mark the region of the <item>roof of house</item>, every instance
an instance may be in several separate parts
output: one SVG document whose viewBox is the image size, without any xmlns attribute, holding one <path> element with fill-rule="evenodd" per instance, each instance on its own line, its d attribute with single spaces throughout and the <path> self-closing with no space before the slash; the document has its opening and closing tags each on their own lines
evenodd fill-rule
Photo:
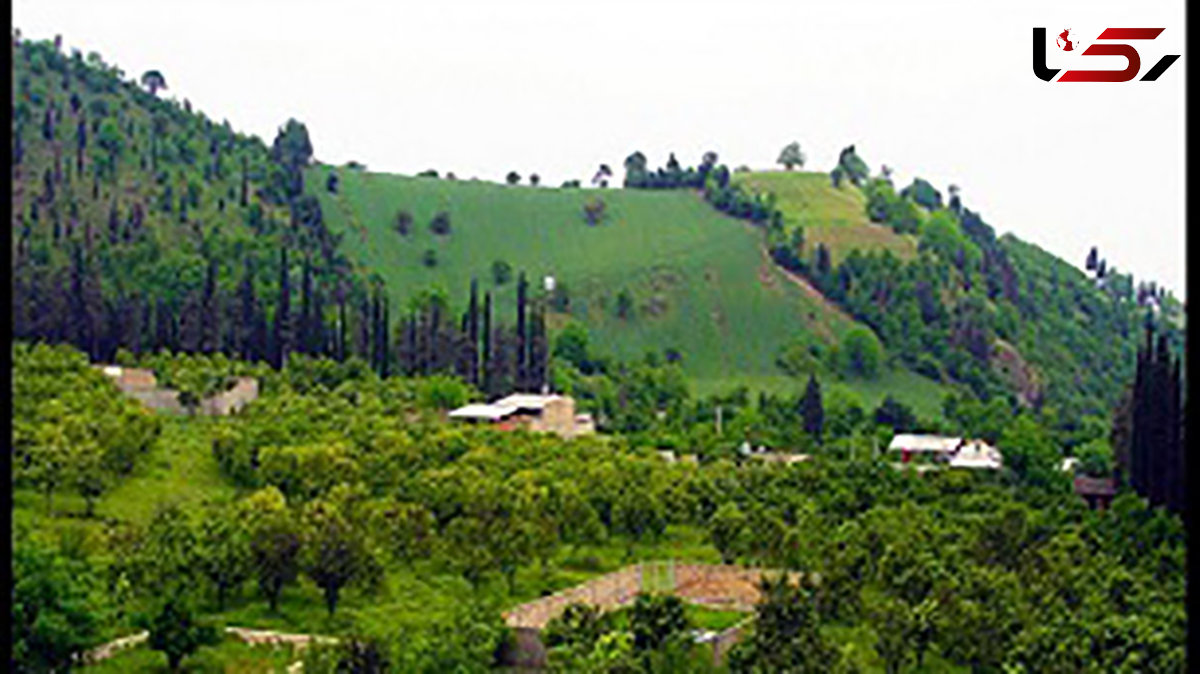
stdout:
<svg viewBox="0 0 1200 674">
<path fill-rule="evenodd" d="M 1074 478 L 1074 488 L 1076 493 L 1083 496 L 1105 496 L 1110 497 L 1115 494 L 1115 488 L 1114 481 L 1110 478 L 1096 478 L 1084 476 L 1079 476 Z"/>
<path fill-rule="evenodd" d="M 889 451 L 932 452 L 953 452 L 962 442 L 962 438 L 931 435 L 905 434 L 898 434 L 893 437 L 888 447 Z"/>
<path fill-rule="evenodd" d="M 507 405 L 502 405 L 495 403 L 490 404 L 472 403 L 456 409 L 450 412 L 448 416 L 452 418 L 463 419 L 485 419 L 495 421 L 503 418 L 517 411 L 518 407 Z"/>
<path fill-rule="evenodd" d="M 104 364 L 98 364 L 93 366 L 115 381 L 119 387 L 130 389 L 151 389 L 157 387 L 157 381 L 153 371 L 147 369 L 124 367 L 118 365 Z"/>
<path fill-rule="evenodd" d="M 777 452 L 772 451 L 768 452 L 753 453 L 752 457 L 767 462 L 785 463 L 789 464 L 807 461 L 811 459 L 812 455 L 786 452 Z"/>
<path fill-rule="evenodd" d="M 515 393 L 493 402 L 492 405 L 511 407 L 515 409 L 522 409 L 541 410 L 549 403 L 563 398 L 563 396 L 552 394 L 545 395 L 537 394 Z"/>
<path fill-rule="evenodd" d="M 998 449 L 980 440 L 974 440 L 966 443 L 954 454 L 949 463 L 950 467 L 997 469 L 1002 467 L 1002 456 Z"/>
</svg>

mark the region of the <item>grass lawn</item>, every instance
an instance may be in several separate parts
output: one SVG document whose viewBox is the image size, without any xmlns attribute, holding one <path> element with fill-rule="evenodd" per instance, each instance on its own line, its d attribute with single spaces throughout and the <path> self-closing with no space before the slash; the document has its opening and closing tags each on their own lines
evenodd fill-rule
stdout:
<svg viewBox="0 0 1200 674">
<path fill-rule="evenodd" d="M 865 411 L 871 411 L 889 394 L 899 401 L 913 408 L 922 418 L 941 419 L 943 396 L 951 390 L 944 385 L 910 371 L 902 369 L 884 370 L 878 378 L 870 380 L 859 378 L 837 379 L 830 375 L 819 375 L 823 389 L 829 387 L 844 387 L 862 399 Z M 802 395 L 808 378 L 796 378 L 781 373 L 766 375 L 744 375 L 734 374 L 724 377 L 698 379 L 693 382 L 693 392 L 697 397 L 730 392 L 740 386 L 745 386 L 752 392 L 760 391 L 780 395 Z"/>
<path fill-rule="evenodd" d="M 509 322 L 515 305 L 514 281 L 496 287 L 491 276 L 492 261 L 505 260 L 515 271 L 526 270 L 533 292 L 540 292 L 543 277 L 551 275 L 570 297 L 569 313 L 549 316 L 552 333 L 570 319 L 586 323 L 597 351 L 628 359 L 673 347 L 682 354 L 684 370 L 698 395 L 727 391 L 743 384 L 756 391 L 783 393 L 799 390 L 804 384 L 782 374 L 774 363 L 782 347 L 800 335 L 811 335 L 828 344 L 839 340 L 855 322 L 789 281 L 763 253 L 761 231 L 720 214 L 689 190 L 564 189 L 410 177 L 337 169 L 341 177 L 338 194 L 315 188 L 330 229 L 345 235 L 344 246 L 352 262 L 385 278 L 395 306 L 404 307 L 417 291 L 428 288 L 444 289 L 455 311 L 464 310 L 470 279 L 478 277 L 482 291 L 492 291 L 497 320 Z M 809 240 L 829 244 L 835 259 L 853 247 L 886 248 L 903 257 L 915 253 L 914 241 L 866 221 L 862 193 L 852 185 L 835 190 L 824 173 L 759 172 L 735 174 L 734 180 L 775 193 L 788 221 L 805 225 Z M 944 387 L 903 370 L 869 381 L 844 382 L 873 407 L 889 392 L 927 416 L 938 416 Z M 581 215 L 584 202 L 601 197 L 607 205 L 607 216 L 599 226 L 588 226 Z M 632 317 L 617 317 L 615 297 L 624 288 L 636 298 Z M 451 234 L 436 236 L 427 227 L 435 212 L 450 212 Z M 401 208 L 414 215 L 410 234 L 402 237 L 393 226 Z M 311 168 L 308 184 L 324 187 L 330 166 Z M 427 268 L 420 259 L 427 249 L 435 250 L 438 263 Z"/>
<path fill-rule="evenodd" d="M 569 291 L 570 317 L 586 323 L 599 350 L 625 359 L 674 347 L 681 352 L 686 373 L 696 379 L 741 375 L 763 376 L 778 373 L 773 362 L 781 347 L 796 335 L 810 333 L 827 342 L 841 336 L 853 323 L 787 281 L 762 252 L 762 232 L 717 212 L 693 192 L 537 188 L 466 181 L 452 181 L 342 170 L 339 194 L 316 191 L 331 230 L 345 235 L 344 245 L 351 260 L 384 277 L 395 305 L 402 306 L 419 288 L 442 287 L 457 312 L 465 308 L 470 279 L 477 276 L 482 290 L 492 290 L 498 319 L 509 323 L 515 300 L 514 282 L 494 287 L 490 269 L 494 260 L 508 261 L 514 271 L 525 270 L 535 292 L 547 275 Z M 606 220 L 593 228 L 581 217 L 584 202 L 601 197 L 607 205 Z M 431 234 L 427 224 L 440 209 L 450 212 L 452 231 L 448 237 Z M 624 288 L 634 295 L 635 310 L 631 318 L 617 318 L 615 297 Z M 393 227 L 400 208 L 414 214 L 412 233 L 402 238 Z M 312 168 L 308 184 L 323 187 L 329 167 Z M 439 263 L 430 269 L 420 261 L 427 248 L 435 251 Z"/>
<path fill-rule="evenodd" d="M 95 503 L 94 517 L 86 518 L 86 502 L 77 494 L 61 490 L 55 492 L 49 511 L 45 495 L 26 488 L 13 489 L 13 527 L 25 526 L 48 540 L 57 540 L 64 536 L 73 537 L 87 547 L 97 549 L 101 546 L 106 522 L 118 521 L 142 524 L 149 522 L 158 507 L 169 502 L 195 504 L 234 498 L 238 490 L 222 478 L 211 450 L 208 432 L 214 421 L 203 417 L 177 417 L 163 414 L 162 436 L 149 454 L 139 458 L 133 473 L 106 491 Z"/>
<path fill-rule="evenodd" d="M 766 171 L 733 174 L 732 182 L 756 191 L 774 193 L 777 199 L 777 205 L 784 215 L 786 225 L 800 225 L 804 227 L 806 250 L 812 251 L 817 243 L 824 243 L 830 251 L 831 262 L 835 265 L 854 248 L 890 250 L 901 259 L 916 257 L 916 238 L 896 234 L 890 228 L 871 223 L 866 216 L 866 198 L 858 188 L 847 182 L 839 188 L 833 188 L 828 173 L 806 172 Z"/>
<path fill-rule="evenodd" d="M 97 506 L 97 515 L 133 522 L 148 522 L 160 505 L 168 502 L 198 504 L 205 501 L 228 501 L 237 495 L 237 489 L 221 476 L 217 462 L 212 454 L 209 431 L 218 421 L 203 416 L 183 417 L 159 414 L 164 421 L 162 435 L 153 454 L 142 459 L 135 474 L 105 494 Z"/>
</svg>

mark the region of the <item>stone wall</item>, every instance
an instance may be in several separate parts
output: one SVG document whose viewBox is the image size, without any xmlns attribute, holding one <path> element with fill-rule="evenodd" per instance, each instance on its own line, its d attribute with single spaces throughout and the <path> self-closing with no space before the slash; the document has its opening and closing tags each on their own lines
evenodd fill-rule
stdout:
<svg viewBox="0 0 1200 674">
<path fill-rule="evenodd" d="M 158 387 L 154 374 L 148 370 L 108 365 L 94 365 L 112 379 L 119 389 L 128 396 L 137 400 L 149 409 L 176 414 L 184 414 L 188 410 L 179 402 L 179 391 Z M 196 411 L 201 414 L 213 416 L 224 416 L 236 413 L 259 396 L 259 381 L 252 377 L 237 377 L 233 386 L 227 390 L 209 397 L 201 401 Z"/>
<path fill-rule="evenodd" d="M 238 377 L 234 386 L 225 392 L 217 394 L 204 400 L 201 405 L 202 413 L 214 416 L 225 416 L 236 413 L 259 396 L 259 388 L 257 379 L 249 377 Z"/>
<path fill-rule="evenodd" d="M 545 665 L 545 649 L 540 640 L 540 631 L 572 603 L 587 603 L 607 612 L 628 604 L 642 591 L 660 591 L 674 594 L 686 602 L 721 610 L 751 612 L 760 598 L 759 585 L 764 573 L 773 573 L 768 569 L 749 568 L 732 565 L 678 564 L 672 561 L 655 561 L 636 564 L 513 608 L 503 614 L 506 623 L 514 632 L 514 642 L 505 650 L 503 662 L 509 666 L 540 667 Z M 719 633 L 712 642 L 714 660 L 721 663 L 729 650 L 739 640 L 750 623 L 750 618 Z"/>
</svg>

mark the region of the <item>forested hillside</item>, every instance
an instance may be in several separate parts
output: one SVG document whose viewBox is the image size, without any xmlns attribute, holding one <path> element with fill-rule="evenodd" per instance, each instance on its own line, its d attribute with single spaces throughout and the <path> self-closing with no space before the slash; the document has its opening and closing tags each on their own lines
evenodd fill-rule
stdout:
<svg viewBox="0 0 1200 674">
<path fill-rule="evenodd" d="M 13 41 L 13 324 L 16 337 L 73 342 L 97 360 L 113 360 L 118 350 L 222 353 L 281 365 L 292 352 L 364 357 L 378 372 L 453 372 L 495 394 L 512 385 L 536 388 L 563 379 L 551 365 L 556 337 L 573 325 L 586 330 L 595 356 L 625 361 L 650 357 L 679 364 L 690 386 L 702 394 L 750 392 L 798 393 L 809 374 L 832 380 L 870 406 L 891 394 L 930 418 L 942 416 L 945 394 L 965 389 L 984 400 L 999 396 L 1012 404 L 1051 405 L 1069 426 L 1085 415 L 1108 415 L 1132 373 L 1134 346 L 1151 309 L 1172 343 L 1181 344 L 1177 301 L 1098 262 L 1092 276 L 1008 235 L 1000 237 L 952 191 L 948 201 L 925 180 L 896 191 L 886 170 L 873 177 L 852 146 L 826 174 L 732 172 L 711 152 L 686 170 L 673 158 L 655 171 L 638 152 L 625 159 L 626 189 L 502 185 L 445 178 L 378 175 L 355 166 L 310 168 L 313 152 L 304 124 L 289 119 L 269 146 L 170 98 L 165 76 L 153 70 L 134 81 L 96 54 L 66 53 L 56 42 Z"/>
<path fill-rule="evenodd" d="M 982 400 L 1000 396 L 1031 407 L 1051 406 L 1067 425 L 1087 415 L 1108 415 L 1126 391 L 1145 324 L 1162 331 L 1175 351 L 1182 350 L 1182 306 L 1165 290 L 1098 263 L 1087 273 L 1010 234 L 1000 235 L 965 204 L 956 187 L 950 185 L 948 202 L 931 184 L 919 178 L 897 191 L 886 166 L 873 178 L 852 145 L 821 186 L 813 184 L 818 175 L 783 173 L 733 175 L 732 189 L 755 195 L 786 194 L 778 203 L 783 217 L 764 224 L 777 263 L 808 278 L 824 295 L 877 334 L 892 357 L 916 371 L 934 379 L 964 383 Z M 863 213 L 825 220 L 813 218 L 813 194 L 822 189 L 845 193 L 846 203 L 861 203 Z M 706 196 L 715 203 L 729 187 L 706 185 Z"/>
</svg>

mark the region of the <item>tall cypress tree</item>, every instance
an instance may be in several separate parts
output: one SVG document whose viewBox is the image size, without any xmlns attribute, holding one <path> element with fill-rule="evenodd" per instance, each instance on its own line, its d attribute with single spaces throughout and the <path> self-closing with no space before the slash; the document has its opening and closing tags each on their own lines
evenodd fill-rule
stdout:
<svg viewBox="0 0 1200 674">
<path fill-rule="evenodd" d="M 370 366 L 377 374 L 381 372 L 380 347 L 379 344 L 379 327 L 381 320 L 381 309 L 378 291 L 374 286 L 371 290 L 370 309 L 370 325 L 369 360 Z"/>
<path fill-rule="evenodd" d="M 258 318 L 258 309 L 254 286 L 254 265 L 252 256 L 245 256 L 243 277 L 238 288 L 239 309 L 237 331 L 237 351 L 242 359 L 248 361 L 256 361 L 260 359 L 262 354 L 258 352 L 255 342 L 255 329 Z"/>
<path fill-rule="evenodd" d="M 282 368 L 291 350 L 291 345 L 290 286 L 287 250 L 286 246 L 282 246 L 280 260 L 280 288 L 273 329 L 273 343 L 272 365 L 278 369 Z"/>
<path fill-rule="evenodd" d="M 478 283 L 476 278 L 472 278 L 470 286 L 470 294 L 467 313 L 466 330 L 469 345 L 468 362 L 468 380 L 474 385 L 479 386 L 479 358 L 478 354 L 479 336 L 479 330 Z"/>
<path fill-rule="evenodd" d="M 402 325 L 399 348 L 398 350 L 400 355 L 398 366 L 405 375 L 410 377 L 416 375 L 417 343 L 417 333 L 416 316 L 411 314 L 403 320 Z"/>
<path fill-rule="evenodd" d="M 346 304 L 344 291 L 339 290 L 337 299 L 338 305 L 337 348 L 336 351 L 338 360 L 344 362 L 347 357 L 346 345 L 347 339 L 347 321 Z"/>
<path fill-rule="evenodd" d="M 533 303 L 531 320 L 529 345 L 529 372 L 531 388 L 536 391 L 540 391 L 548 384 L 548 358 L 549 352 L 545 324 L 545 311 L 542 301 L 537 301 Z"/>
<path fill-rule="evenodd" d="M 1145 346 L 1139 350 L 1133 390 L 1130 466 L 1132 475 L 1131 486 L 1153 506 L 1165 506 L 1175 512 L 1186 515 L 1184 472 L 1186 461 L 1182 433 L 1182 385 L 1179 360 L 1171 355 L 1169 342 L 1165 333 L 1155 339 L 1153 326 L 1148 316 Z"/>
<path fill-rule="evenodd" d="M 482 329 L 482 343 L 481 347 L 482 361 L 481 365 L 482 375 L 482 389 L 491 395 L 493 378 L 492 371 L 492 300 L 490 291 L 485 292 Z"/>
<path fill-rule="evenodd" d="M 241 186 L 239 198 L 239 202 L 240 206 L 245 207 L 248 205 L 248 159 L 246 154 L 241 155 Z"/>
<path fill-rule="evenodd" d="M 438 301 L 431 299 L 428 305 L 428 334 L 426 340 L 426 344 L 428 351 L 426 362 L 428 370 L 424 374 L 440 372 L 443 366 L 440 344 L 441 332 L 441 308 Z"/>
<path fill-rule="evenodd" d="M 373 353 L 370 349 L 370 331 L 373 325 L 372 318 L 372 308 L 370 299 L 366 291 L 357 293 L 358 301 L 358 314 L 355 350 L 356 354 L 367 360 L 370 365 L 374 366 Z"/>
<path fill-rule="evenodd" d="M 390 356 L 387 337 L 388 333 L 389 317 L 389 298 L 385 295 L 382 296 L 382 311 L 380 329 L 380 341 L 381 377 L 385 378 L 390 375 Z"/>
<path fill-rule="evenodd" d="M 1167 379 L 1167 414 L 1165 462 L 1167 466 L 1167 473 L 1165 501 L 1169 509 L 1178 513 L 1185 512 L 1184 494 L 1185 456 L 1182 440 L 1183 421 L 1182 410 L 1180 358 L 1174 358 Z"/>
<path fill-rule="evenodd" d="M 526 389 L 528 377 L 527 368 L 528 359 L 527 330 L 526 322 L 528 285 L 524 271 L 520 271 L 517 287 L 517 307 L 516 330 L 516 387 L 522 391 Z"/>
<path fill-rule="evenodd" d="M 312 332 L 313 322 L 312 301 L 312 277 L 310 256 L 306 254 L 303 261 L 302 270 L 301 307 L 299 319 L 301 330 L 298 349 L 301 353 L 312 354 L 313 337 Z"/>
<path fill-rule="evenodd" d="M 212 257 L 209 261 L 204 284 L 202 299 L 201 351 L 210 354 L 218 350 L 220 346 L 220 320 L 219 291 L 217 283 L 218 269 L 218 263 L 216 257 Z"/>
<path fill-rule="evenodd" d="M 822 437 L 824 421 L 824 413 L 820 385 L 814 375 L 810 374 L 805 393 L 801 401 L 800 411 L 804 421 L 804 429 L 819 445 L 822 441 Z"/>
<path fill-rule="evenodd" d="M 319 284 L 314 277 L 312 292 L 312 301 L 310 323 L 311 339 L 309 353 L 318 356 L 324 356 L 327 351 L 327 327 L 325 318 L 324 297 Z"/>
<path fill-rule="evenodd" d="M 166 303 L 161 296 L 156 298 L 154 315 L 155 323 L 155 328 L 153 344 L 153 349 L 157 351 L 169 348 L 170 341 L 170 320 L 169 311 Z"/>
</svg>

